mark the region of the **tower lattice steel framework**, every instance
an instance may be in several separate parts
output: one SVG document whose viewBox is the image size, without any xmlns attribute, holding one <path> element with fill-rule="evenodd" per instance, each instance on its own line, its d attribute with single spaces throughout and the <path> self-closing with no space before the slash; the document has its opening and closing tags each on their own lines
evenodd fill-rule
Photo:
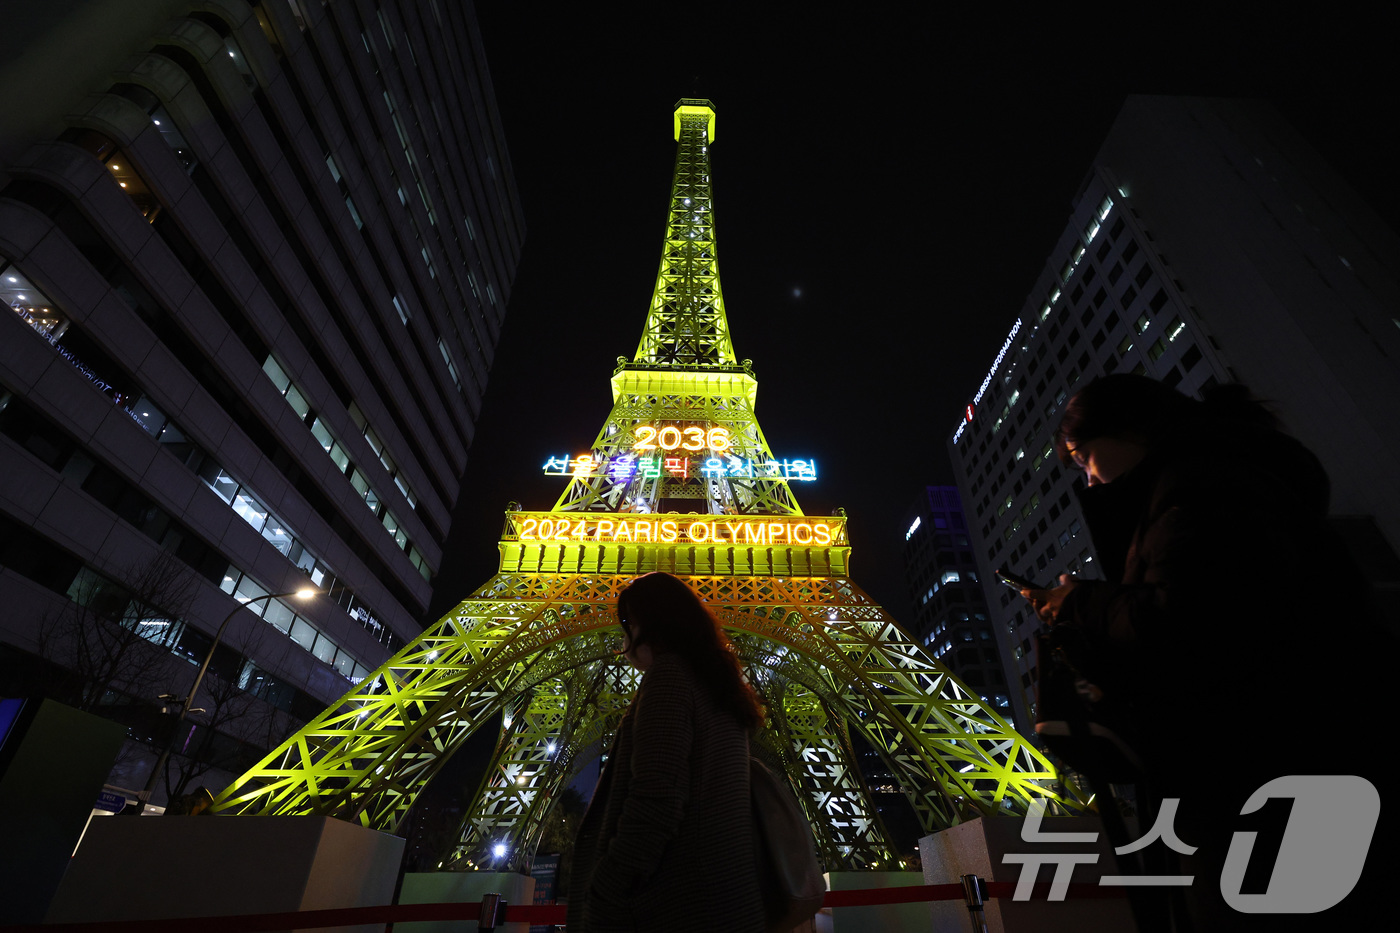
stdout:
<svg viewBox="0 0 1400 933">
<path fill-rule="evenodd" d="M 605 746 L 636 686 L 636 675 L 614 655 L 621 643 L 615 608 L 619 590 L 641 573 L 663 569 L 685 578 L 711 606 L 731 636 L 770 713 L 757 750 L 785 770 L 808 814 L 828 869 L 889 867 L 896 855 L 854 758 L 850 732 L 857 731 L 878 752 L 928 832 L 973 815 L 1024 812 L 1028 800 L 1042 796 L 1078 810 L 1080 799 L 1057 782 L 1053 766 L 982 699 L 908 638 L 885 611 L 846 576 L 849 556 L 844 517 L 805 517 L 789 484 L 810 474 L 810 462 L 775 460 L 754 414 L 756 382 L 748 361 L 735 360 L 718 275 L 708 153 L 716 118 L 708 100 L 681 100 L 673 117 L 678 150 L 660 270 L 639 348 L 612 376 L 614 407 L 588 454 L 567 461 L 568 485 L 550 512 L 507 511 L 497 575 L 219 795 L 215 809 L 242 813 L 331 815 L 392 832 L 447 758 L 479 727 L 500 727 L 500 736 L 483 782 L 462 825 L 456 860 L 461 865 L 513 867 L 533 852 L 551 802 L 588 755 Z"/>
</svg>

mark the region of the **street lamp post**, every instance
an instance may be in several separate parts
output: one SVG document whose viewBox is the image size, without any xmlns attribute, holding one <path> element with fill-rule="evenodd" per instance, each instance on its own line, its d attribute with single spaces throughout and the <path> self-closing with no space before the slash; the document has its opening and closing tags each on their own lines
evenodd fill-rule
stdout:
<svg viewBox="0 0 1400 933">
<path fill-rule="evenodd" d="M 227 627 L 240 610 L 260 601 L 293 596 L 303 599 L 322 594 L 320 590 L 307 587 L 295 591 L 258 596 L 241 603 L 228 614 L 220 624 L 190 689 L 186 697 L 179 701 L 181 709 L 171 729 L 170 736 L 152 770 L 144 788 L 138 796 L 138 815 L 142 814 L 170 755 L 183 723 Z"/>
</svg>

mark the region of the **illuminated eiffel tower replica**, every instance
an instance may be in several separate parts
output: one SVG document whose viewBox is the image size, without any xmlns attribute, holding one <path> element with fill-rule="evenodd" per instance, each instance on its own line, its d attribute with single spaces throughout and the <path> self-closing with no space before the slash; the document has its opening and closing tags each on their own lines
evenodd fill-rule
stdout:
<svg viewBox="0 0 1400 933">
<path fill-rule="evenodd" d="M 849 552 L 844 516 L 805 517 L 791 484 L 815 478 L 811 461 L 775 459 L 755 418 L 756 381 L 748 362 L 735 359 L 720 291 L 708 157 L 716 117 L 708 100 L 681 100 L 673 117 L 678 151 L 660 271 L 638 351 L 612 374 L 613 409 L 588 454 L 549 460 L 544 471 L 569 476 L 567 487 L 551 511 L 507 511 L 498 574 L 221 794 L 214 808 L 242 813 L 330 815 L 392 832 L 445 761 L 478 727 L 501 729 L 493 757 L 461 828 L 457 867 L 518 868 L 534 853 L 550 804 L 588 757 L 605 746 L 637 684 L 637 675 L 617 655 L 621 639 L 615 608 L 618 592 L 638 575 L 660 569 L 679 575 L 700 593 L 727 629 L 769 711 L 758 752 L 783 768 L 803 803 L 828 871 L 896 867 L 895 851 L 853 756 L 851 731 L 876 749 L 928 833 L 977 815 L 1024 812 L 1028 800 L 1042 796 L 1079 810 L 1079 799 L 1057 783 L 1053 767 L 985 702 L 918 647 L 847 575 Z"/>
</svg>

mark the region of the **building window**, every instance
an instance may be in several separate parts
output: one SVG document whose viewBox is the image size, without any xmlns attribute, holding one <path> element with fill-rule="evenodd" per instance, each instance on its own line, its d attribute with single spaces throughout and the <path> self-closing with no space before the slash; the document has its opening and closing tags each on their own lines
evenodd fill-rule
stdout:
<svg viewBox="0 0 1400 933">
<path fill-rule="evenodd" d="M 69 319 L 53 307 L 46 295 L 41 292 L 14 266 L 0 259 L 0 298 L 28 325 L 51 343 L 55 344 L 64 336 L 70 325 Z"/>
<path fill-rule="evenodd" d="M 442 338 L 438 338 L 437 344 L 448 371 L 458 390 L 461 391 L 461 383 L 455 366 L 452 360 L 451 354 Z"/>
<path fill-rule="evenodd" d="M 303 421 L 310 414 L 311 408 L 308 402 L 273 356 L 269 355 L 263 365 L 263 369 L 279 392 Z"/>
</svg>

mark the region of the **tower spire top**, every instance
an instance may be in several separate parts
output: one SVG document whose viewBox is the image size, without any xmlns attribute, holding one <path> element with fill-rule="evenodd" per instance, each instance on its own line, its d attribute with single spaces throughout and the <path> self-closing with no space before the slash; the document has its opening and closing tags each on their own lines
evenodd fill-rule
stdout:
<svg viewBox="0 0 1400 933">
<path fill-rule="evenodd" d="M 713 143 L 715 139 L 715 113 L 712 102 L 707 99 L 701 99 L 681 98 L 675 106 L 674 115 L 674 126 L 675 138 L 678 142 L 681 138 L 682 126 L 682 115 L 689 117 L 705 117 L 707 121 L 706 130 L 709 142 Z"/>
<path fill-rule="evenodd" d="M 708 150 L 714 139 L 715 111 L 710 100 L 682 98 L 673 110 L 677 152 L 662 258 L 643 333 L 633 364 L 651 367 L 717 369 L 737 369 L 723 303 L 718 269 Z"/>
</svg>

